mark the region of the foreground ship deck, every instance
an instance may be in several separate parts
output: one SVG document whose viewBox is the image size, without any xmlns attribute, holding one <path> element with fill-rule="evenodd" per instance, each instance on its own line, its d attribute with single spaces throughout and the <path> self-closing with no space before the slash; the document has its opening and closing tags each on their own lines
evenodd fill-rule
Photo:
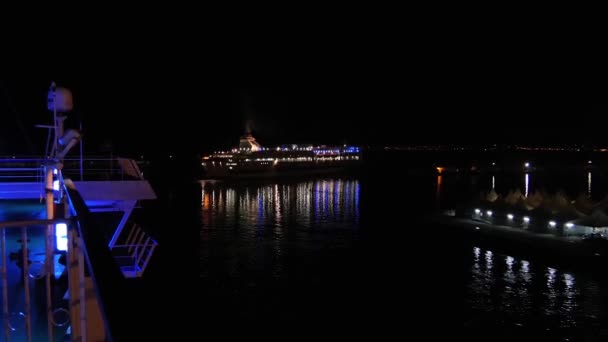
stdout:
<svg viewBox="0 0 608 342">
<path fill-rule="evenodd" d="M 155 199 L 156 195 L 133 160 L 121 158 L 105 159 L 101 158 L 83 159 L 71 160 L 65 156 L 80 140 L 80 133 L 74 129 L 64 132 L 63 123 L 72 107 L 71 92 L 52 84 L 48 99 L 49 110 L 53 112 L 54 125 L 40 127 L 49 128 L 54 137 L 51 144 L 50 136 L 43 158 L 0 158 L 0 238 L 1 266 L 0 287 L 2 291 L 0 318 L 0 332 L 7 341 L 42 341 L 46 340 L 99 341 L 123 340 L 127 334 L 138 328 L 125 316 L 129 311 L 129 294 L 122 293 L 130 279 L 142 276 L 157 245 L 156 241 L 129 219 L 140 200 Z"/>
<path fill-rule="evenodd" d="M 3 271 L 1 285 L 3 293 L 0 333 L 8 340 L 24 341 L 61 340 L 67 335 L 73 340 L 110 340 L 112 330 L 121 329 L 107 317 L 117 310 L 103 301 L 120 287 L 120 281 L 142 276 L 157 244 L 136 224 L 128 225 L 130 215 L 140 200 L 155 199 L 155 193 L 139 173 L 107 168 L 88 169 L 84 174 L 73 174 L 78 181 L 63 178 L 61 173 L 56 173 L 52 191 L 56 194 L 63 190 L 67 196 L 70 215 L 64 218 L 47 220 L 46 191 L 38 169 L 43 168 L 49 160 L 21 159 L 0 159 L 0 232 Z M 47 232 L 52 228 L 54 232 L 52 241 L 47 241 Z M 99 164 L 106 166 L 109 161 L 96 159 Z M 119 166 L 126 161 L 115 160 L 115 165 Z M 80 316 L 81 302 L 85 313 Z"/>
</svg>

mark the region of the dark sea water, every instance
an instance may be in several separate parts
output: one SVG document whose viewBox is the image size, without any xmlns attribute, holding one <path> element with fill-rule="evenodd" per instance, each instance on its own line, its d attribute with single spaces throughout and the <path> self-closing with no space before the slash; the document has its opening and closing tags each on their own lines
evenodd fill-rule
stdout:
<svg viewBox="0 0 608 342">
<path fill-rule="evenodd" d="M 602 340 L 606 325 L 608 283 L 602 272 L 523 254 L 519 250 L 466 237 L 459 229 L 428 223 L 429 216 L 461 204 L 494 186 L 500 193 L 514 188 L 551 191 L 563 190 L 572 197 L 582 192 L 599 201 L 607 194 L 608 174 L 600 169 L 592 171 L 592 176 L 582 169 L 548 172 L 525 173 L 503 174 L 449 174 L 438 177 L 432 170 L 406 158 L 395 161 L 382 157 L 371 162 L 383 162 L 381 166 L 368 164 L 362 173 L 341 176 L 239 181 L 186 181 L 171 183 L 153 183 L 160 199 L 144 205 L 141 218 L 152 228 L 161 243 L 155 261 L 148 271 L 144 293 L 166 306 L 166 316 L 149 315 L 160 325 L 181 326 L 176 332 L 239 334 L 280 337 L 284 330 L 292 336 L 330 331 L 339 335 L 353 337 L 366 335 L 377 338 L 423 336 L 422 340 L 432 339 L 446 332 L 455 338 L 463 333 L 486 340 Z"/>
<path fill-rule="evenodd" d="M 186 181 L 171 183 L 152 181 L 160 199 L 144 204 L 140 218 L 158 238 L 159 246 L 154 262 L 145 275 L 146 293 L 161 293 L 167 296 L 156 300 L 170 312 L 180 312 L 165 319 L 151 317 L 160 324 L 179 324 L 194 328 L 205 327 L 206 331 L 237 333 L 251 329 L 259 334 L 284 331 L 313 334 L 329 331 L 339 335 L 355 337 L 364 333 L 380 336 L 393 331 L 409 321 L 403 320 L 413 312 L 416 320 L 426 317 L 434 322 L 439 299 L 429 288 L 441 284 L 432 282 L 431 278 L 445 280 L 445 275 L 425 259 L 419 248 L 429 245 L 427 253 L 433 254 L 426 229 L 419 223 L 424 215 L 434 212 L 436 204 L 436 178 L 431 172 L 415 176 L 404 175 L 402 169 L 396 168 L 389 172 L 377 172 L 369 168 L 358 174 L 332 176 L 238 181 Z M 196 314 L 185 313 L 193 307 Z M 425 299 L 419 304 L 418 297 Z"/>
</svg>

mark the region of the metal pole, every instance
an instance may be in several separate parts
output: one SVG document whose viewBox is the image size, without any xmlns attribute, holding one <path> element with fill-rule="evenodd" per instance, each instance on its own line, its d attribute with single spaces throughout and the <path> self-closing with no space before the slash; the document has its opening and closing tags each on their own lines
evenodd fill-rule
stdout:
<svg viewBox="0 0 608 342">
<path fill-rule="evenodd" d="M 83 181 L 83 139 L 80 139 L 80 180 Z M 81 120 L 79 126 L 80 134 L 82 134 L 82 122 Z"/>
<path fill-rule="evenodd" d="M 7 274 L 6 251 L 6 241 L 5 232 L 7 228 L 3 226 L 1 240 L 2 262 L 2 275 L 3 297 L 3 312 L 4 322 L 5 338 L 7 342 L 10 340 L 9 310 L 8 309 L 8 289 Z"/>
<path fill-rule="evenodd" d="M 51 156 L 52 148 L 50 143 L 51 141 L 51 129 L 48 129 L 47 140 L 45 150 L 45 158 L 50 158 Z"/>
<path fill-rule="evenodd" d="M 149 242 L 151 241 L 151 238 L 148 236 L 142 248 L 140 253 L 137 257 L 135 264 L 136 268 L 139 265 L 142 258 L 145 252 Z"/>
<path fill-rule="evenodd" d="M 46 307 L 47 323 L 48 341 L 53 342 L 53 321 L 52 302 L 51 293 L 52 295 L 51 286 L 52 268 L 51 266 L 54 261 L 54 257 L 51 248 L 50 242 L 47 234 L 45 241 L 45 264 L 46 278 L 45 282 L 46 292 Z"/>
<path fill-rule="evenodd" d="M 25 315 L 26 323 L 27 341 L 31 342 L 31 317 L 30 300 L 29 277 L 29 257 L 27 239 L 27 227 L 21 227 L 22 250 L 23 272 L 23 277 L 25 292 Z"/>
<path fill-rule="evenodd" d="M 54 133 L 53 149 L 52 153 L 54 153 L 53 157 L 57 156 L 58 140 L 59 139 L 58 132 L 57 114 L 56 105 L 56 86 L 55 82 L 51 82 L 51 88 L 53 92 L 53 116 L 54 120 L 53 123 L 55 126 Z"/>
<path fill-rule="evenodd" d="M 75 247 L 76 243 L 75 238 L 76 233 L 74 227 L 70 224 L 68 232 L 68 240 L 67 261 L 66 265 L 68 272 L 69 301 L 69 310 L 71 325 L 71 333 L 73 337 L 79 336 L 81 329 L 80 331 L 79 321 L 77 321 L 76 312 L 76 302 L 74 264 L 77 263 Z"/>
<path fill-rule="evenodd" d="M 51 165 L 45 165 L 45 189 L 46 211 L 46 218 L 50 220 L 54 219 L 54 202 L 53 191 L 54 193 L 53 184 L 53 177 L 54 167 Z"/>
<path fill-rule="evenodd" d="M 78 236 L 78 260 L 79 280 L 80 292 L 79 296 L 80 310 L 80 324 L 81 342 L 86 342 L 86 286 L 84 257 L 83 246 L 83 242 L 82 237 Z"/>
<path fill-rule="evenodd" d="M 54 192 L 53 185 L 54 169 L 54 165 L 47 165 L 45 170 L 46 174 L 45 184 L 46 198 L 46 214 L 48 220 L 52 220 L 55 218 L 54 205 Z M 54 224 L 50 223 L 47 227 L 45 234 L 46 235 L 45 244 L 45 254 L 47 262 L 45 261 L 48 273 L 54 273 L 54 262 L 50 260 L 53 259 L 54 251 L 54 245 L 53 241 L 54 231 Z M 58 180 L 61 175 L 60 175 L 58 171 Z M 61 192 L 61 186 L 60 189 Z"/>
</svg>

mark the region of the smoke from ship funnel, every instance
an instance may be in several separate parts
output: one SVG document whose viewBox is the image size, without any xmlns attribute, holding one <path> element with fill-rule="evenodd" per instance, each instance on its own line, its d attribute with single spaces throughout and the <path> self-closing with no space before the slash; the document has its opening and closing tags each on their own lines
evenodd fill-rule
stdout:
<svg viewBox="0 0 608 342">
<path fill-rule="evenodd" d="M 240 108 L 243 118 L 245 124 L 244 131 L 245 134 L 251 134 L 254 128 L 254 112 L 252 104 L 253 100 L 251 95 L 245 92 L 241 92 L 240 97 Z"/>
<path fill-rule="evenodd" d="M 252 134 L 252 130 L 254 129 L 254 123 L 252 119 L 247 119 L 245 125 L 245 134 Z"/>
</svg>

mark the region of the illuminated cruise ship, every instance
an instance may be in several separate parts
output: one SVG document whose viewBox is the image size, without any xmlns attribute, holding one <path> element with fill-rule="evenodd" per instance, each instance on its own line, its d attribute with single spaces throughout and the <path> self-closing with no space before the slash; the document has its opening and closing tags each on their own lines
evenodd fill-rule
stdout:
<svg viewBox="0 0 608 342">
<path fill-rule="evenodd" d="M 360 148 L 355 146 L 326 146 L 300 145 L 296 144 L 273 147 L 262 147 L 250 133 L 240 138 L 239 146 L 229 151 L 219 151 L 203 157 L 202 164 L 207 177 L 213 178 L 259 176 L 277 176 L 287 174 L 292 174 L 329 173 L 349 170 L 358 165 L 361 159 Z"/>
</svg>

